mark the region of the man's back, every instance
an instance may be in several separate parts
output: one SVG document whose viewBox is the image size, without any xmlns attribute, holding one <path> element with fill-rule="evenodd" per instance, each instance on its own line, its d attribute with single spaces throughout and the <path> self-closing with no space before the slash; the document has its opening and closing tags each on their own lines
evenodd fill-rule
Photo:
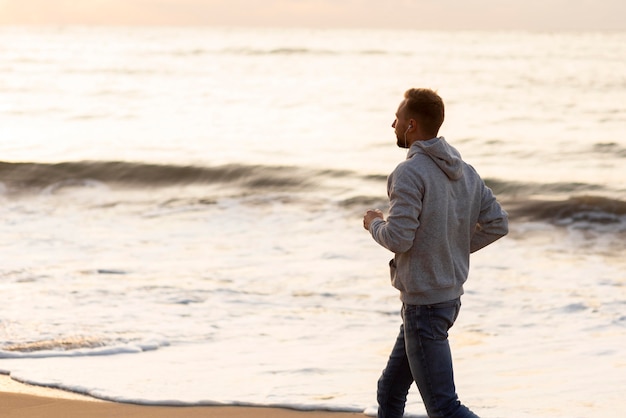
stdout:
<svg viewBox="0 0 626 418">
<path fill-rule="evenodd" d="M 469 268 L 469 253 L 478 245 L 483 246 L 506 234 L 507 230 L 506 214 L 501 209 L 491 191 L 472 167 L 463 162 L 458 152 L 441 137 L 425 141 L 414 142 L 406 159 L 388 178 L 388 192 L 390 200 L 389 215 L 386 222 L 377 220 L 369 227 L 373 236 L 380 244 L 397 254 L 390 264 L 392 284 L 401 291 L 401 298 L 404 303 L 416 305 L 432 304 L 456 298 L 463 294 L 463 284 L 467 279 Z M 477 224 L 482 226 L 479 239 L 473 242 L 477 229 Z"/>
</svg>

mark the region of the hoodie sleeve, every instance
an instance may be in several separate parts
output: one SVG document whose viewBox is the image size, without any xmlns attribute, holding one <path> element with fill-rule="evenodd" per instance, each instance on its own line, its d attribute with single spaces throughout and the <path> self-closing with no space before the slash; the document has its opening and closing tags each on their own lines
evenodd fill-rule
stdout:
<svg viewBox="0 0 626 418">
<path fill-rule="evenodd" d="M 491 190 L 487 186 L 483 186 L 481 205 L 478 222 L 470 243 L 470 252 L 475 252 L 494 242 L 508 233 L 508 216 L 497 201 Z"/>
<path fill-rule="evenodd" d="M 374 240 L 382 246 L 395 253 L 402 253 L 407 251 L 412 247 L 415 237 L 415 232 L 419 226 L 419 216 L 422 206 L 422 193 L 423 189 L 409 180 L 410 176 L 405 167 L 399 166 L 391 175 L 388 180 L 388 192 L 390 203 L 389 213 L 386 221 L 378 218 L 372 222 L 369 230 Z"/>
</svg>

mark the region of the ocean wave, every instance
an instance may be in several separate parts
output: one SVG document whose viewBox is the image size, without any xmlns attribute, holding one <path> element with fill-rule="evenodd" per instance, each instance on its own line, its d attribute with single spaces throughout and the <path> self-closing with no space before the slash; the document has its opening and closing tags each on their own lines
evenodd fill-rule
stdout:
<svg viewBox="0 0 626 418">
<path fill-rule="evenodd" d="M 162 341 L 148 341 L 136 343 L 115 343 L 95 337 L 67 337 L 63 338 L 48 339 L 7 345 L 0 348 L 0 359 L 29 358 L 75 357 L 90 356 L 101 356 L 143 352 L 155 350 L 163 346 L 170 345 L 166 342 Z"/>
<path fill-rule="evenodd" d="M 218 186 L 222 195 L 232 189 L 232 195 L 274 195 L 267 192 L 293 193 L 320 193 L 347 210 L 358 212 L 370 207 L 385 209 L 388 202 L 384 191 L 386 175 L 333 169 L 319 169 L 291 166 L 231 164 L 216 166 L 173 165 L 116 161 L 79 161 L 53 164 L 39 163 L 18 163 L 0 162 L 0 195 L 7 196 L 23 193 L 33 193 L 51 195 L 67 189 L 99 189 L 111 187 L 146 189 L 175 186 L 196 185 Z M 545 221 L 560 225 L 580 224 L 603 225 L 620 225 L 619 230 L 626 229 L 626 202 L 621 197 L 622 190 L 611 191 L 607 187 L 595 184 L 574 182 L 546 183 L 523 182 L 486 179 L 486 183 L 495 193 L 513 219 Z M 181 204 L 188 205 L 188 201 L 177 197 L 162 206 L 167 209 L 178 210 Z M 358 185 L 378 183 L 368 190 L 375 190 L 376 194 L 363 194 L 364 188 Z M 207 196 L 194 203 L 215 204 L 215 196 Z M 340 200 L 330 190 L 342 181 Z M 291 199 L 290 203 L 298 203 L 302 199 Z"/>
<path fill-rule="evenodd" d="M 336 169 L 319 169 L 296 166 L 282 166 L 234 163 L 216 166 L 184 165 L 121 161 L 75 161 L 55 163 L 0 162 L 0 193 L 7 194 L 30 190 L 43 191 L 47 193 L 53 193 L 59 189 L 71 187 L 102 187 L 108 185 L 122 185 L 130 187 L 165 187 L 174 185 L 197 184 L 229 184 L 235 186 L 262 189 L 301 189 L 313 186 L 320 187 L 324 180 L 333 180 L 342 179 L 353 184 L 372 182 L 381 183 L 379 198 L 383 194 L 387 175 L 378 173 L 360 173 L 355 171 Z M 509 181 L 494 179 L 485 179 L 486 184 L 500 197 L 513 198 L 528 198 L 534 195 L 565 195 L 591 193 L 609 193 L 605 186 L 593 184 L 572 182 L 552 183 L 540 183 Z M 363 198 L 352 197 L 355 203 L 359 203 Z"/>
<path fill-rule="evenodd" d="M 363 55 L 367 56 L 372 55 L 388 55 L 395 53 L 381 49 L 343 50 L 319 49 L 303 47 L 282 47 L 270 49 L 266 49 L 245 47 L 233 47 L 224 49 L 217 53 L 237 55 L 316 55 L 320 56 L 343 55 Z M 197 55 L 203 53 L 207 53 L 210 51 L 195 51 L 187 51 L 186 54 L 192 54 Z M 396 53 L 400 55 L 406 55 L 408 54 L 404 51 Z"/>
<path fill-rule="evenodd" d="M 503 196 L 509 199 L 527 199 L 536 196 L 569 196 L 573 194 L 596 193 L 608 193 L 605 186 L 596 184 L 575 182 L 564 182 L 542 183 L 530 182 L 508 181 L 504 181 L 496 179 L 485 179 L 485 183 L 492 189 L 495 194 L 499 197 Z"/>
<path fill-rule="evenodd" d="M 592 151 L 601 154 L 605 154 L 610 156 L 622 158 L 626 158 L 626 147 L 623 147 L 618 144 L 614 142 L 601 142 L 593 144 Z"/>
<path fill-rule="evenodd" d="M 238 55 L 305 55 L 334 55 L 339 53 L 331 50 L 313 49 L 302 47 L 284 47 L 269 49 L 264 49 L 245 47 L 233 47 L 231 48 L 227 48 L 221 51 L 220 53 Z"/>
<path fill-rule="evenodd" d="M 165 165 L 116 161 L 81 161 L 52 164 L 38 163 L 16 163 L 0 162 L 0 181 L 4 195 L 32 190 L 47 193 L 51 193 L 67 187 L 95 187 L 109 184 L 122 185 L 130 187 L 161 187 L 190 184 L 221 184 L 228 183 L 236 186 L 266 190 L 274 188 L 287 189 L 303 188 L 312 185 L 312 178 L 325 172 L 314 173 L 304 168 L 273 166 L 230 164 L 216 167 Z"/>
<path fill-rule="evenodd" d="M 609 226 L 615 232 L 626 231 L 626 201 L 599 196 L 581 195 L 562 200 L 554 200 L 532 199 L 523 201 L 509 202 L 506 208 L 512 218 L 546 221 L 559 225 L 565 226 L 574 224 L 601 225 Z"/>
</svg>

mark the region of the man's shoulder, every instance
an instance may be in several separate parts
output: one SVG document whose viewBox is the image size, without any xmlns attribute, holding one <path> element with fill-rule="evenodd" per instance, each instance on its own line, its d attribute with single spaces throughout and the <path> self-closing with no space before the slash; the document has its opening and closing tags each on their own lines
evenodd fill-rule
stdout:
<svg viewBox="0 0 626 418">
<path fill-rule="evenodd" d="M 426 166 L 432 162 L 429 157 L 425 155 L 416 155 L 411 158 L 403 161 L 399 163 L 389 177 L 389 181 L 393 184 L 397 184 L 401 183 L 408 184 L 425 183 L 425 178 L 430 176 L 429 171 L 430 173 L 431 167 Z"/>
<path fill-rule="evenodd" d="M 414 153 L 408 158 L 397 165 L 393 173 L 397 175 L 417 175 L 426 174 L 433 169 L 438 168 L 430 156 L 423 152 L 419 151 Z"/>
</svg>

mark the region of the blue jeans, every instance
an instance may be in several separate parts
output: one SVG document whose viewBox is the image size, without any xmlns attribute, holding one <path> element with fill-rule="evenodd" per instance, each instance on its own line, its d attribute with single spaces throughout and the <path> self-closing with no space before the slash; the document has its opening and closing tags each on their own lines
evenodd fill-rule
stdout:
<svg viewBox="0 0 626 418">
<path fill-rule="evenodd" d="M 452 360 L 448 337 L 448 332 L 457 318 L 462 303 L 458 299 L 431 305 L 403 305 L 402 312 L 403 323 L 387 364 L 378 382 L 377 400 L 379 405 L 378 418 L 399 418 L 403 416 L 407 395 L 411 384 L 415 381 L 430 418 L 455 418 L 478 417 L 459 402 L 454 383 Z"/>
</svg>

